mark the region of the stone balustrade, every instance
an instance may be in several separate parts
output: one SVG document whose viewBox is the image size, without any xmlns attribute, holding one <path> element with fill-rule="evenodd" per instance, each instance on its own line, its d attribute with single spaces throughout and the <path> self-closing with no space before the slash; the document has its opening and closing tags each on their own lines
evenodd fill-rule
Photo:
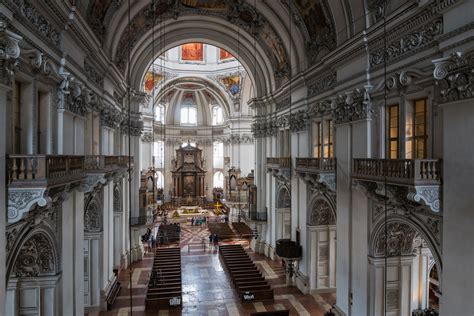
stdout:
<svg viewBox="0 0 474 316">
<path fill-rule="evenodd" d="M 438 159 L 353 159 L 353 165 L 352 178 L 380 182 L 386 182 L 391 184 L 406 185 L 440 185 L 442 176 L 441 171 L 441 161 Z"/>
<path fill-rule="evenodd" d="M 309 171 L 324 172 L 335 172 L 336 168 L 336 158 L 296 158 L 296 169 L 300 169 Z"/>
<path fill-rule="evenodd" d="M 267 167 L 272 168 L 291 168 L 291 157 L 267 157 Z"/>
<path fill-rule="evenodd" d="M 84 178 L 88 172 L 95 171 L 102 171 L 128 168 L 128 156 L 88 156 L 66 155 L 10 155 L 7 160 L 8 178 L 8 184 L 21 186 L 40 185 L 48 186 L 52 185 L 78 181 Z"/>
<path fill-rule="evenodd" d="M 7 162 L 8 172 L 9 176 L 8 181 L 9 184 L 23 184 L 44 182 L 45 184 L 63 180 L 73 180 L 84 177 L 85 165 L 84 156 L 54 155 L 10 155 Z"/>
</svg>

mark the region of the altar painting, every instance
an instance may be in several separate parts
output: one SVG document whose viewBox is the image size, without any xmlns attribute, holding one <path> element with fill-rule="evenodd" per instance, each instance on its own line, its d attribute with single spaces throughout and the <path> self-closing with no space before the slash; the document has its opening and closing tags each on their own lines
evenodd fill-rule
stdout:
<svg viewBox="0 0 474 316">
<path fill-rule="evenodd" d="M 183 177 L 183 195 L 186 196 L 190 195 L 193 196 L 195 195 L 195 176 L 193 175 L 187 175 Z"/>
<path fill-rule="evenodd" d="M 186 61 L 196 61 L 200 62 L 204 60 L 203 51 L 203 43 L 189 43 L 181 46 L 181 60 Z"/>
</svg>

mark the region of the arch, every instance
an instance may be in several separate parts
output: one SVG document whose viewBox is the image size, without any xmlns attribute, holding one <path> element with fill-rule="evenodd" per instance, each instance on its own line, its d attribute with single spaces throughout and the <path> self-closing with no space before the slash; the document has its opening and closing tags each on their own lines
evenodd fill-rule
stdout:
<svg viewBox="0 0 474 316">
<path fill-rule="evenodd" d="M 328 199 L 322 195 L 318 195 L 313 198 L 310 204 L 309 212 L 308 217 L 308 225 L 313 226 L 332 225 L 336 225 L 336 213 L 334 208 Z"/>
<path fill-rule="evenodd" d="M 40 226 L 33 228 L 29 225 L 25 226 L 21 233 L 18 235 L 17 242 L 7 260 L 6 282 L 8 283 L 10 276 L 25 277 L 32 277 L 48 275 L 56 275 L 60 270 L 60 260 L 59 251 L 55 239 L 55 235 L 52 229 L 43 222 Z"/>
<path fill-rule="evenodd" d="M 122 197 L 121 186 L 120 182 L 116 182 L 115 184 L 114 182 L 113 199 L 113 211 L 116 212 L 121 212 L 123 211 L 122 206 Z"/>
<path fill-rule="evenodd" d="M 213 104 L 212 106 L 211 104 L 212 110 L 212 125 L 219 125 L 223 123 L 224 123 L 224 115 L 223 111 L 222 106 L 217 104 Z"/>
<path fill-rule="evenodd" d="M 279 208 L 291 208 L 291 195 L 289 190 L 287 186 L 283 185 L 282 185 L 279 190 L 277 195 L 277 200 L 276 207 Z"/>
<path fill-rule="evenodd" d="M 418 235 L 426 242 L 436 263 L 439 273 L 442 274 L 442 262 L 440 249 L 435 240 L 436 240 L 432 234 L 424 225 L 413 218 L 409 218 L 396 214 L 390 214 L 387 218 L 388 231 L 397 234 L 392 236 L 389 245 L 392 249 L 391 252 L 394 256 L 408 254 L 412 254 L 413 250 L 413 245 L 415 238 Z M 373 257 L 381 257 L 385 254 L 379 250 L 384 245 L 385 235 L 385 230 L 384 226 L 385 222 L 382 217 L 374 226 L 369 242 L 369 255 Z"/>
<path fill-rule="evenodd" d="M 90 194 L 86 201 L 84 216 L 84 232 L 102 232 L 102 205 L 99 196 L 101 194 Z"/>
</svg>

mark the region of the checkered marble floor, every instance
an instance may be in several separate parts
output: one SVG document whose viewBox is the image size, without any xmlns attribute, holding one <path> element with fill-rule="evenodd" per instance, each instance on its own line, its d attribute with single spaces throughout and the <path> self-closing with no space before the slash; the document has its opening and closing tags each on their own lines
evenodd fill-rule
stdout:
<svg viewBox="0 0 474 316">
<path fill-rule="evenodd" d="M 144 306 L 147 282 L 153 261 L 153 254 L 147 254 L 143 260 L 133 264 L 132 287 L 130 287 L 128 271 L 123 271 L 119 276 L 122 288 L 111 312 L 89 313 L 90 316 L 101 315 L 178 315 L 249 315 L 254 312 L 283 310 L 281 309 L 289 309 L 291 315 L 322 315 L 335 301 L 335 293 L 303 295 L 296 287 L 289 287 L 285 285 L 285 274 L 280 262 L 270 260 L 261 255 L 249 253 L 274 290 L 276 299 L 272 302 L 265 302 L 241 303 L 235 290 L 227 274 L 224 270 L 218 255 L 218 250 L 209 244 L 209 230 L 204 226 L 197 226 L 183 225 L 181 235 L 183 303 L 182 308 L 177 309 L 146 311 Z M 248 246 L 247 241 L 236 240 L 228 243 L 241 243 L 246 249 Z M 132 313 L 130 311 L 130 291 L 132 291 L 132 300 L 133 304 Z"/>
</svg>

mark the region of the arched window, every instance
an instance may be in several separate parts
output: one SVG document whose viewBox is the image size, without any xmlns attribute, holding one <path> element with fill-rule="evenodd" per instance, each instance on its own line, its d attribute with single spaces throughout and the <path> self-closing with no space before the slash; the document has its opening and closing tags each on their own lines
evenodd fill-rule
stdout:
<svg viewBox="0 0 474 316">
<path fill-rule="evenodd" d="M 162 173 L 158 171 L 156 174 L 156 176 L 157 188 L 162 189 L 164 188 L 164 177 Z"/>
<path fill-rule="evenodd" d="M 224 176 L 222 172 L 220 171 L 219 171 L 215 173 L 213 179 L 213 184 L 214 188 L 223 188 L 224 186 Z"/>
<path fill-rule="evenodd" d="M 218 125 L 223 123 L 224 121 L 223 110 L 221 106 L 214 106 L 212 109 L 212 124 L 214 125 Z"/>
<path fill-rule="evenodd" d="M 189 142 L 187 143 L 183 143 L 182 142 L 181 147 L 185 147 L 188 146 L 188 145 L 192 147 L 196 147 L 196 143 L 194 142 Z"/>
<path fill-rule="evenodd" d="M 183 125 L 196 125 L 197 123 L 197 111 L 196 107 L 189 105 L 184 105 L 181 107 L 180 118 L 180 123 Z"/>
<path fill-rule="evenodd" d="M 160 104 L 161 105 L 156 106 L 154 110 L 155 111 L 154 116 L 155 121 L 157 122 L 164 123 L 164 106 Z"/>
</svg>

